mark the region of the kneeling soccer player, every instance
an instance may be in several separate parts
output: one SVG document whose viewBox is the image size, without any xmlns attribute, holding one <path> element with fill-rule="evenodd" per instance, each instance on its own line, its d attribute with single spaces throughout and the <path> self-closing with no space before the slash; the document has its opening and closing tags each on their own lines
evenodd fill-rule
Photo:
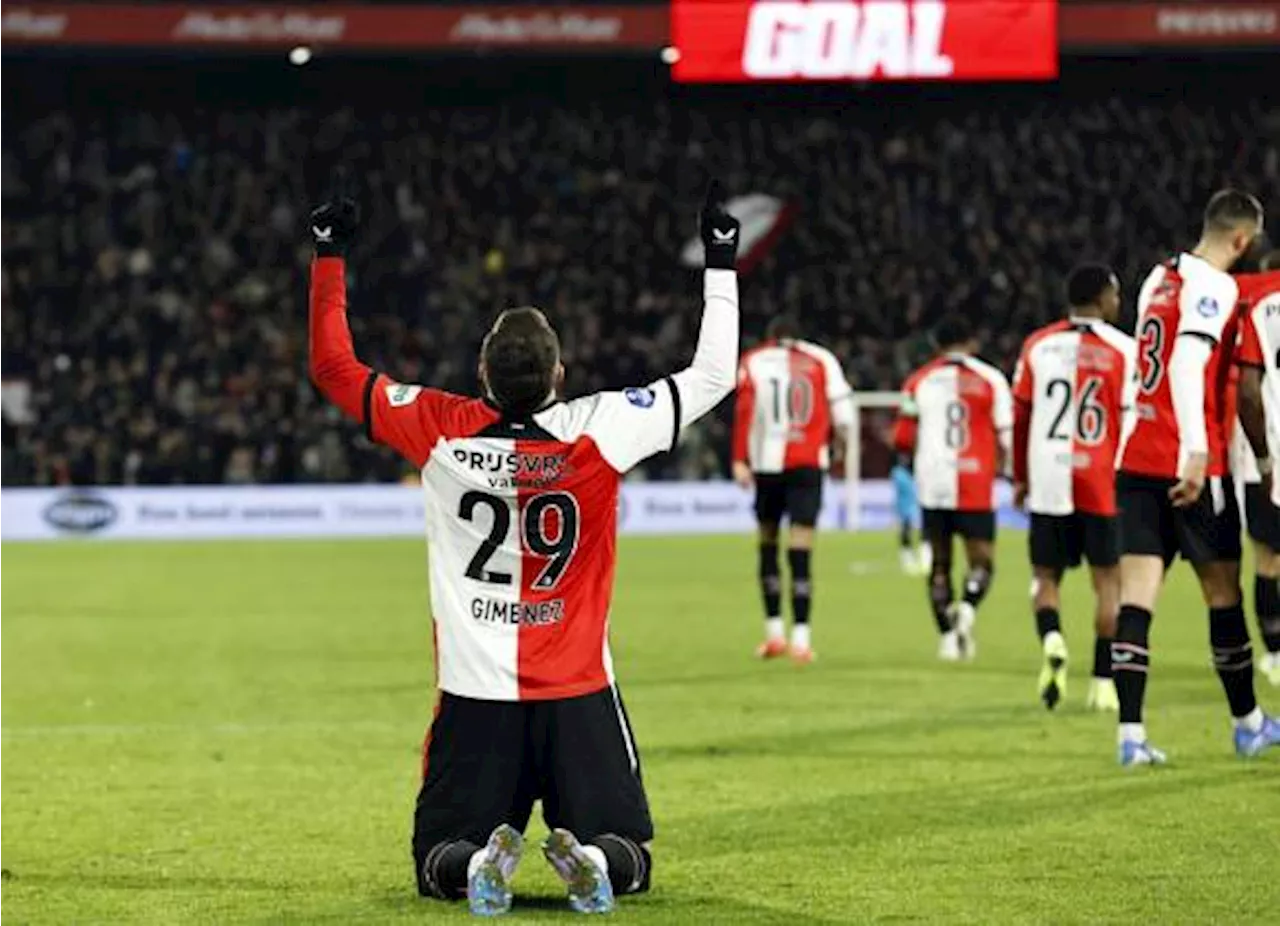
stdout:
<svg viewBox="0 0 1280 926">
<path fill-rule="evenodd" d="M 581 913 L 608 912 L 618 894 L 646 891 L 650 885 L 652 824 L 631 729 L 615 682 L 608 640 L 608 620 L 615 570 L 618 495 L 622 474 L 655 453 L 670 450 L 683 428 L 713 409 L 733 388 L 740 330 L 735 263 L 739 223 L 725 212 L 715 183 L 700 218 L 706 250 L 705 305 L 695 357 L 688 368 L 648 385 L 563 402 L 558 396 L 564 374 L 557 336 L 541 311 L 523 307 L 502 312 L 484 340 L 479 360 L 484 397 L 473 399 L 394 381 L 357 361 L 347 323 L 345 251 L 357 225 L 355 203 L 337 197 L 311 213 L 316 258 L 312 267 L 310 304 L 311 376 L 324 395 L 364 426 L 367 437 L 397 450 L 420 469 L 424 489 L 439 699 L 424 751 L 424 774 L 415 814 L 412 850 L 419 893 L 439 899 L 466 899 L 476 915 L 505 914 L 512 902 L 511 882 L 522 851 L 522 833 L 538 800 L 551 833 L 541 851 L 567 886 L 570 906 Z"/>
</svg>

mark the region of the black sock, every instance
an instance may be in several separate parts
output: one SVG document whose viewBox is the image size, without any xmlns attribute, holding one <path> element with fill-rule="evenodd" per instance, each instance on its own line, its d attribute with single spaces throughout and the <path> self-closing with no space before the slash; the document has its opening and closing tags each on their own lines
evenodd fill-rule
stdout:
<svg viewBox="0 0 1280 926">
<path fill-rule="evenodd" d="M 971 567 L 964 581 L 964 601 L 976 608 L 985 597 L 990 587 L 993 574 L 993 566 L 989 563 L 978 563 Z"/>
<path fill-rule="evenodd" d="M 1037 632 L 1041 640 L 1050 632 L 1061 632 L 1059 611 L 1055 608 L 1042 608 L 1036 610 L 1035 615 Z"/>
<path fill-rule="evenodd" d="M 1111 652 L 1113 639 L 1108 637 L 1096 636 L 1095 641 L 1093 667 L 1093 678 L 1104 678 L 1109 679 L 1113 677 Z"/>
<path fill-rule="evenodd" d="M 1255 576 L 1255 610 L 1260 634 L 1267 651 L 1272 653 L 1280 652 L 1280 581 L 1273 577 Z"/>
<path fill-rule="evenodd" d="M 1112 667 L 1120 708 L 1119 722 L 1124 723 L 1141 723 L 1149 661 L 1148 639 L 1152 615 L 1149 610 L 1125 604 L 1119 611 L 1116 636 L 1111 648 Z"/>
<path fill-rule="evenodd" d="M 1224 689 L 1233 717 L 1240 718 L 1250 714 L 1257 705 L 1254 688 L 1252 650 L 1249 639 L 1246 620 L 1242 604 L 1238 604 L 1231 607 L 1209 609 L 1210 638 L 1216 670 Z"/>
<path fill-rule="evenodd" d="M 953 600 L 953 592 L 949 574 L 942 574 L 935 571 L 929 581 L 929 588 L 930 600 L 939 634 L 945 634 L 951 630 L 951 617 L 946 613 Z"/>
<path fill-rule="evenodd" d="M 811 551 L 807 549 L 788 549 L 788 559 L 790 568 L 792 615 L 795 624 L 808 624 L 810 617 L 812 586 L 810 569 L 811 567 Z"/>
<path fill-rule="evenodd" d="M 447 900 L 455 900 L 466 896 L 469 864 L 472 855 L 481 848 L 477 844 L 464 840 L 436 844 L 428 851 L 418 873 L 418 888 L 421 895 Z"/>
<path fill-rule="evenodd" d="M 608 864 L 608 875 L 615 895 L 646 892 L 650 887 L 652 859 L 648 849 L 632 840 L 612 834 L 603 834 L 592 840 L 590 844 L 599 847 L 605 856 Z"/>
<path fill-rule="evenodd" d="M 910 550 L 913 546 L 913 530 L 910 522 L 903 522 L 900 527 L 899 538 L 901 548 Z"/>
<path fill-rule="evenodd" d="M 761 543 L 759 547 L 759 559 L 758 572 L 766 618 L 781 617 L 781 585 L 778 555 L 778 545 L 774 543 Z"/>
</svg>

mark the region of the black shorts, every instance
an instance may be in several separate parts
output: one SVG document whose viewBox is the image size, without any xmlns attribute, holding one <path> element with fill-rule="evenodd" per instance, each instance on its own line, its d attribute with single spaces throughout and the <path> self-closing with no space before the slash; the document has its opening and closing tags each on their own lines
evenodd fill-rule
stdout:
<svg viewBox="0 0 1280 926">
<path fill-rule="evenodd" d="M 925 539 L 937 550 L 949 546 L 952 537 L 958 535 L 968 540 L 987 541 L 994 541 L 996 533 L 995 511 L 963 511 L 947 509 L 922 509 L 922 528 Z"/>
<path fill-rule="evenodd" d="M 1032 566 L 1062 571 L 1079 566 L 1084 558 L 1094 567 L 1112 567 L 1118 563 L 1120 554 L 1119 518 L 1114 517 L 1077 512 L 1061 516 L 1032 513 L 1030 519 L 1029 546 Z"/>
<path fill-rule="evenodd" d="M 817 468 L 801 468 L 779 473 L 760 473 L 754 475 L 756 488 L 755 511 L 758 523 L 780 525 L 785 515 L 793 526 L 815 527 L 821 509 L 824 477 L 823 471 Z"/>
<path fill-rule="evenodd" d="M 1241 559 L 1240 517 L 1231 476 L 1210 477 L 1195 505 L 1182 509 L 1174 508 L 1167 494 L 1176 480 L 1143 476 L 1120 472 L 1117 477 L 1117 500 L 1120 511 L 1122 554 L 1161 556 L 1167 567 L 1178 555 L 1194 564 L 1224 561 L 1235 562 Z"/>
<path fill-rule="evenodd" d="M 1263 488 L 1262 483 L 1246 483 L 1244 490 L 1244 511 L 1248 534 L 1251 539 L 1268 547 L 1274 551 L 1280 551 L 1280 511 Z"/>
<path fill-rule="evenodd" d="M 590 694 L 561 700 L 513 702 L 476 700 L 442 693 L 426 746 L 423 783 L 416 802 L 413 849 L 419 892 L 428 893 L 421 871 L 428 850 L 440 843 L 464 839 L 482 846 L 496 826 L 506 823 L 524 832 L 535 801 L 540 800 L 546 825 L 571 830 L 583 843 L 608 832 L 642 844 L 653 838 L 653 828 L 629 721 L 616 687 Z"/>
</svg>

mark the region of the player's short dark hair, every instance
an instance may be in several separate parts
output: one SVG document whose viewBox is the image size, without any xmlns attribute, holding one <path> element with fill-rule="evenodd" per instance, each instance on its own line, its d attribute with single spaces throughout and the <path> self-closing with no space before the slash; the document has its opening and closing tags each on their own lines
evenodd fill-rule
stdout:
<svg viewBox="0 0 1280 926">
<path fill-rule="evenodd" d="M 1074 308 L 1095 305 L 1106 290 L 1111 287 L 1117 285 L 1117 278 L 1111 268 L 1102 264 L 1084 264 L 1074 268 L 1068 275 L 1065 288 L 1067 304 Z"/>
<path fill-rule="evenodd" d="M 972 321 L 966 313 L 961 311 L 953 311 L 944 316 L 937 324 L 934 329 L 934 339 L 937 347 L 942 348 L 954 346 L 972 340 L 974 336 L 974 327 Z"/>
<path fill-rule="evenodd" d="M 1264 272 L 1275 271 L 1280 271 L 1280 249 L 1269 251 L 1260 261 L 1259 264 L 1259 269 Z"/>
<path fill-rule="evenodd" d="M 543 313 L 532 306 L 505 310 L 483 342 L 482 355 L 488 388 L 494 402 L 505 415 L 514 418 L 528 417 L 544 404 L 555 386 L 556 369 L 560 361 L 560 346 L 558 337 Z"/>
<path fill-rule="evenodd" d="M 766 338 L 773 340 L 781 340 L 785 339 L 796 340 L 802 336 L 799 323 L 795 316 L 788 314 L 783 314 L 771 319 L 766 329 Z"/>
<path fill-rule="evenodd" d="M 1262 206 L 1258 199 L 1252 195 L 1236 189 L 1228 188 L 1219 191 L 1212 196 L 1205 210 L 1204 217 L 1204 232 L 1229 233 L 1241 227 L 1254 227 L 1262 221 L 1264 214 Z"/>
</svg>

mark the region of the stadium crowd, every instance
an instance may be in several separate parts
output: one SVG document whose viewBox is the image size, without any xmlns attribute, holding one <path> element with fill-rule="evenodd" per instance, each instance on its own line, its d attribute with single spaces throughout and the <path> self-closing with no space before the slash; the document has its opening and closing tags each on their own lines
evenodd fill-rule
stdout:
<svg viewBox="0 0 1280 926">
<path fill-rule="evenodd" d="M 351 164 L 366 227 L 352 260 L 354 332 L 360 354 L 399 378 L 463 391 L 475 388 L 475 359 L 481 334 L 499 308 L 528 302 L 546 308 L 562 334 L 572 394 L 647 381 L 686 361 L 696 332 L 697 277 L 678 263 L 700 192 L 699 164 L 716 163 L 735 192 L 770 192 L 797 206 L 798 220 L 742 285 L 747 338 L 759 337 L 767 319 L 785 310 L 841 358 L 856 389 L 893 389 L 930 348 L 928 329 L 946 310 L 962 306 L 981 319 L 986 357 L 1008 370 L 1024 333 L 1059 310 L 1062 275 L 1081 258 L 1103 258 L 1119 268 L 1130 298 L 1147 266 L 1191 238 L 1206 194 L 1224 181 L 1243 185 L 1276 203 L 1280 189 L 1280 110 L 1244 95 L 1199 90 L 1176 102 L 1131 92 L 893 91 L 772 100 L 726 93 L 559 99 L 530 95 L 413 107 L 153 104 L 76 109 L 6 108 L 3 138 L 3 484 L 392 481 L 405 475 L 393 455 L 370 445 L 319 398 L 306 377 L 305 282 L 310 251 L 301 229 L 307 205 L 325 191 L 317 164 L 338 157 Z M 647 469 L 647 478 L 700 477 L 727 473 L 728 409 Z"/>
</svg>

